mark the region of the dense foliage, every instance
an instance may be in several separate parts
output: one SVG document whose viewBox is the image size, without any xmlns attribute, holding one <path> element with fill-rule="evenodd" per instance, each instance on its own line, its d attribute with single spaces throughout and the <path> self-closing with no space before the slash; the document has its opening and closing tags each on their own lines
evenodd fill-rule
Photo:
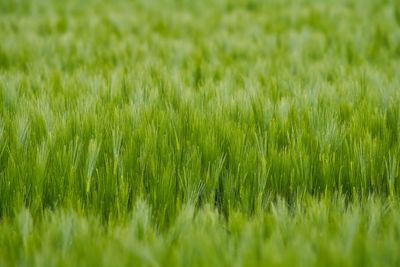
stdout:
<svg viewBox="0 0 400 267">
<path fill-rule="evenodd" d="M 147 1 L 90 1 L 8 0 L 0 2 L 0 266 L 133 266 L 352 266 L 400 266 L 400 208 L 398 203 L 400 192 L 400 7 L 396 1 L 366 0 L 204 1 L 167 0 Z"/>
</svg>

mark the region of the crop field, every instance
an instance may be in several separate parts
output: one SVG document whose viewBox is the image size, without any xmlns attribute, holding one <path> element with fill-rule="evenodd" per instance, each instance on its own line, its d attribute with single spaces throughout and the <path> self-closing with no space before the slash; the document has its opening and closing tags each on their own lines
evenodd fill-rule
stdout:
<svg viewBox="0 0 400 267">
<path fill-rule="evenodd" d="M 400 266 L 400 3 L 395 0 L 192 0 L 80 0 L 62 1 L 40 0 L 0 0 L 0 266 L 152 266 L 231 266 Z"/>
</svg>

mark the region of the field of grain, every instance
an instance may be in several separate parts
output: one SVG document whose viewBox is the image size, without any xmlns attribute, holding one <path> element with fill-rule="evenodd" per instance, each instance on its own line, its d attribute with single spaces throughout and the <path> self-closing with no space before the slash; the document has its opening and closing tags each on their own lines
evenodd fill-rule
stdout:
<svg viewBox="0 0 400 267">
<path fill-rule="evenodd" d="M 394 0 L 206 0 L 200 1 L 178 0 L 80 0 L 62 1 L 40 0 L 0 0 L 0 266 L 291 266 L 400 266 L 400 4 Z"/>
</svg>

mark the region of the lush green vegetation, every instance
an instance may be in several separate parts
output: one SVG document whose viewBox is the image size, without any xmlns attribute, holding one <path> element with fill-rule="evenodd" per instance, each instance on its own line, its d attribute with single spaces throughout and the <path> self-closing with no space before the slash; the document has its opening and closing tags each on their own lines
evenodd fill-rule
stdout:
<svg viewBox="0 0 400 267">
<path fill-rule="evenodd" d="M 400 7 L 396 1 L 369 0 L 201 1 L 169 0 L 147 1 L 119 0 L 111 2 L 97 0 L 60 2 L 47 0 L 0 0 L 0 266 L 400 266 L 400 226 Z"/>
</svg>

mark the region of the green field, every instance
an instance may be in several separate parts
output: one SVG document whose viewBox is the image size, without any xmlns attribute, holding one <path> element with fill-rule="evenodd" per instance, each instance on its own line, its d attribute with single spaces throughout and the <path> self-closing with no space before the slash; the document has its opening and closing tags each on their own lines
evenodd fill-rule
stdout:
<svg viewBox="0 0 400 267">
<path fill-rule="evenodd" d="M 400 266 L 400 3 L 395 0 L 217 0 L 190 1 L 186 0 L 80 0 L 62 1 L 40 0 L 0 0 L 0 266 L 233 266 Z"/>
</svg>

